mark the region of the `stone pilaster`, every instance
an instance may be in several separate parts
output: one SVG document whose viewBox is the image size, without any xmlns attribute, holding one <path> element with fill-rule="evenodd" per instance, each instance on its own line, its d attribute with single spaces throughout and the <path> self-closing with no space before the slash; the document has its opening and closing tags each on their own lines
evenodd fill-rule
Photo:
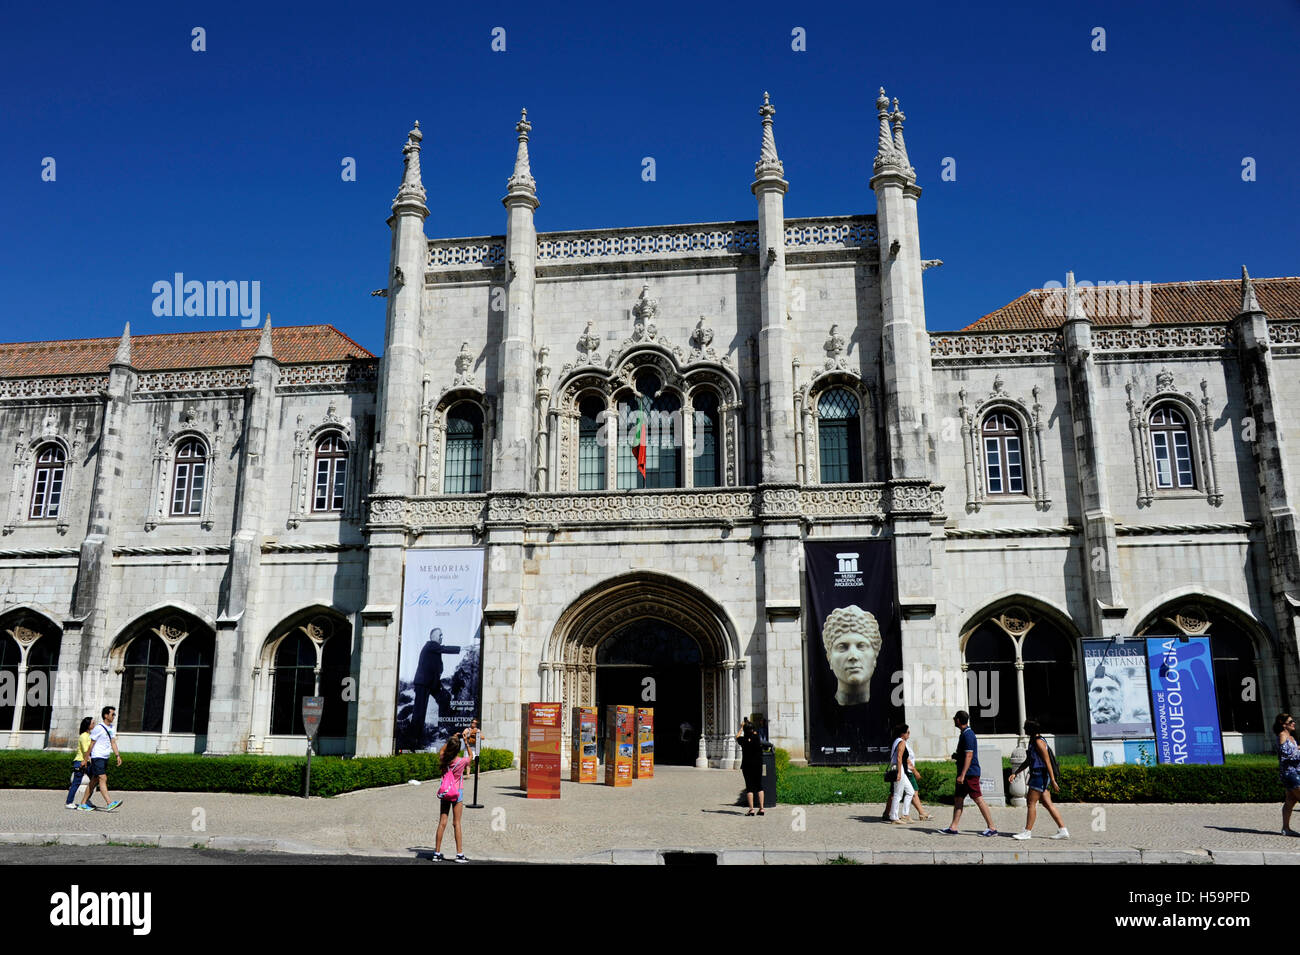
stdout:
<svg viewBox="0 0 1300 955">
<path fill-rule="evenodd" d="M 794 417 L 792 350 L 787 324 L 785 253 L 784 197 L 789 185 L 783 178 L 783 166 L 777 155 L 772 128 L 774 111 L 765 92 L 764 105 L 758 110 L 763 120 L 763 136 L 760 156 L 751 190 L 757 199 L 758 215 L 760 310 L 759 359 L 759 480 L 763 483 L 792 483 L 795 479 L 795 458 L 794 453 L 796 422 Z"/>
<path fill-rule="evenodd" d="M 1294 674 L 1300 671 L 1297 662 L 1300 647 L 1300 552 L 1283 428 L 1278 417 L 1281 406 L 1278 396 L 1275 370 L 1270 349 L 1267 317 L 1258 303 L 1250 277 L 1243 265 L 1241 311 L 1235 321 L 1247 416 L 1254 426 L 1255 441 L 1250 442 L 1258 490 L 1258 499 L 1269 556 L 1269 579 L 1277 630 L 1282 639 L 1284 665 Z M 1288 681 L 1280 674 L 1284 706 L 1286 702 Z"/>
<path fill-rule="evenodd" d="M 870 184 L 876 195 L 882 314 L 882 389 L 888 445 L 889 477 L 894 479 L 923 477 L 929 474 L 933 452 L 926 429 L 925 390 L 929 364 L 928 347 L 921 348 L 925 331 L 923 303 L 920 296 L 921 270 L 915 203 L 920 192 L 901 140 L 901 113 L 897 113 L 899 125 L 897 139 L 890 123 L 889 105 L 882 88 L 877 104 L 880 127 L 878 149 Z"/>
<path fill-rule="evenodd" d="M 533 350 L 533 318 L 535 285 L 536 237 L 534 213 L 539 203 L 530 169 L 527 145 L 530 127 L 525 112 L 517 125 L 518 143 L 514 173 L 508 181 L 508 192 L 502 201 L 508 212 L 506 237 L 505 294 L 506 309 L 499 363 L 499 393 L 500 425 L 494 442 L 491 480 L 493 489 L 523 491 L 531 490 L 530 469 L 534 433 L 535 379 L 536 363 Z"/>
<path fill-rule="evenodd" d="M 1123 621 L 1127 611 L 1122 594 L 1115 522 L 1110 506 L 1106 448 L 1103 431 L 1113 426 L 1100 407 L 1098 375 L 1092 356 L 1092 323 L 1083 309 L 1074 285 L 1073 272 L 1067 275 L 1066 319 L 1063 329 L 1065 360 L 1069 383 L 1070 417 L 1073 426 L 1075 471 L 1083 522 L 1083 558 L 1091 633 L 1085 636 L 1107 637 L 1123 635 Z"/>
<path fill-rule="evenodd" d="M 251 727 L 253 662 L 260 647 L 264 621 L 260 612 L 260 561 L 269 463 L 276 457 L 271 444 L 277 431 L 276 389 L 281 371 L 273 355 L 271 323 L 268 315 L 253 363 L 243 428 L 233 536 L 222 598 L 224 606 L 217 620 L 212 690 L 206 752 L 219 755 L 244 751 Z"/>
<path fill-rule="evenodd" d="M 78 571 L 68 619 L 65 623 L 54 690 L 48 747 L 63 747 L 74 741 L 81 717 L 92 710 L 96 716 L 107 701 L 101 701 L 103 673 L 98 665 L 113 635 L 108 630 L 108 612 L 112 597 L 112 556 L 114 536 L 114 506 L 118 498 L 125 455 L 130 452 L 126 439 L 131 401 L 137 378 L 131 363 L 131 341 L 128 323 L 111 364 L 90 507 L 90 522 L 80 548 Z"/>
</svg>

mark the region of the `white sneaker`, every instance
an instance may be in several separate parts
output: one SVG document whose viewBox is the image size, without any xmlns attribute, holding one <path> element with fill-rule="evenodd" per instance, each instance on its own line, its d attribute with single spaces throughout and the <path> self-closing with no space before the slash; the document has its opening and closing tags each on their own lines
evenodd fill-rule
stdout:
<svg viewBox="0 0 1300 955">
<path fill-rule="evenodd" d="M 1031 831 L 1027 830 L 1014 834 L 1011 838 L 1018 840 L 1029 840 L 1032 835 Z"/>
<path fill-rule="evenodd" d="M 1062 827 L 1057 833 L 1050 837 L 1051 839 L 1058 840 L 1070 838 L 1068 829 Z"/>
<path fill-rule="evenodd" d="M 76 804 L 71 802 L 70 802 L 65 805 L 65 809 L 72 810 L 76 810 Z"/>
</svg>

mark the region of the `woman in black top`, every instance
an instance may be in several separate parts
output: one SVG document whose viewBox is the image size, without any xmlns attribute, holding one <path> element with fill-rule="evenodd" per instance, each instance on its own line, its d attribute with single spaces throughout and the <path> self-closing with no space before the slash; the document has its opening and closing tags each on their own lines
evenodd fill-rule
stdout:
<svg viewBox="0 0 1300 955">
<path fill-rule="evenodd" d="M 748 803 L 748 812 L 744 815 L 755 816 L 754 797 L 757 792 L 759 804 L 757 815 L 764 815 L 764 794 L 762 786 L 762 744 L 756 729 L 751 722 L 745 719 L 741 733 L 736 738 L 742 754 L 741 770 L 744 778 L 745 792 Z"/>
</svg>

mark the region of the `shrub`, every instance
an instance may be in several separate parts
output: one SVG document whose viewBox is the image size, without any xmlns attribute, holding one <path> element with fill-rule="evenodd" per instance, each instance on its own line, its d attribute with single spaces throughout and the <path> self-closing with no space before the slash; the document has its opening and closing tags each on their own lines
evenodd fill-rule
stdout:
<svg viewBox="0 0 1300 955">
<path fill-rule="evenodd" d="M 110 787 L 117 791 L 219 792 L 299 795 L 303 792 L 306 758 L 245 755 L 211 757 L 189 754 L 126 753 L 121 767 L 109 766 Z M 404 783 L 411 779 L 430 780 L 437 776 L 438 756 L 434 752 L 363 758 L 313 757 L 311 769 L 311 795 L 328 796 L 360 789 Z M 0 759 L 0 788 L 66 789 L 70 780 L 71 758 L 66 752 L 15 751 Z M 484 748 L 481 758 L 480 772 L 509 768 L 515 758 L 510 750 Z"/>
</svg>

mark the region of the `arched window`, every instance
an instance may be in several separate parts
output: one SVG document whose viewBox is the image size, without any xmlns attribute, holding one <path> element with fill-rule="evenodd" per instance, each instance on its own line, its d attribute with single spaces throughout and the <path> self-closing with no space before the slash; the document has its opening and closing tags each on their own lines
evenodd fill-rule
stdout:
<svg viewBox="0 0 1300 955">
<path fill-rule="evenodd" d="M 1017 734 L 1020 728 L 1015 661 L 1015 647 L 1010 637 L 993 622 L 988 621 L 976 629 L 967 640 L 965 647 L 966 673 L 966 686 L 960 688 L 967 693 L 966 707 L 970 714 L 972 727 L 978 733 Z"/>
<path fill-rule="evenodd" d="M 20 729 L 28 731 L 45 731 L 49 729 L 52 712 L 54 682 L 57 672 L 60 644 L 58 635 L 46 633 L 29 646 L 27 662 L 27 685 L 29 689 L 41 688 L 41 694 L 30 693 L 24 707 Z M 4 717 L 0 716 L 0 727 Z"/>
<path fill-rule="evenodd" d="M 694 395 L 694 432 L 693 439 L 694 471 L 694 487 L 713 487 L 721 484 L 719 442 L 720 431 L 719 404 L 716 394 L 710 391 L 700 391 Z"/>
<path fill-rule="evenodd" d="M 202 440 L 195 438 L 181 440 L 176 452 L 173 472 L 171 516 L 198 516 L 202 514 L 203 496 L 205 488 L 207 448 Z"/>
<path fill-rule="evenodd" d="M 1045 621 L 1039 621 L 1024 637 L 1021 651 L 1025 688 L 1025 718 L 1039 720 L 1043 732 L 1057 734 L 1074 734 L 1078 732 L 1077 703 L 1075 685 L 1074 651 L 1070 639 Z"/>
<path fill-rule="evenodd" d="M 338 432 L 330 432 L 317 441 L 315 464 L 315 486 L 312 509 L 317 512 L 342 511 L 345 497 L 348 449 L 347 443 Z"/>
<path fill-rule="evenodd" d="M 1172 405 L 1160 405 L 1152 411 L 1150 419 L 1150 435 L 1157 487 L 1164 489 L 1183 489 L 1196 487 L 1195 473 L 1186 416 Z"/>
<path fill-rule="evenodd" d="M 346 632 L 339 627 L 325 642 L 321 654 L 322 659 L 319 695 L 325 700 L 319 732 L 320 737 L 343 737 L 347 735 L 347 702 L 344 697 L 343 685 L 350 673 L 350 647 Z"/>
<path fill-rule="evenodd" d="M 0 630 L 0 686 L 11 687 L 13 692 L 0 693 L 0 732 L 12 729 L 18 694 L 25 689 L 18 686 L 18 671 L 21 661 L 21 649 L 17 641 L 6 633 Z"/>
<path fill-rule="evenodd" d="M 606 486 L 606 442 L 601 440 L 602 417 L 606 409 L 603 400 L 594 396 L 583 399 L 579 406 L 579 437 L 578 444 L 579 490 L 604 490 Z"/>
<path fill-rule="evenodd" d="M 301 707 L 302 696 L 316 696 L 316 670 L 318 663 L 316 648 L 312 640 L 300 630 L 296 630 L 282 640 L 275 653 L 274 662 L 275 671 L 273 688 L 271 733 L 275 735 L 304 735 Z"/>
<path fill-rule="evenodd" d="M 209 633 L 195 633 L 184 638 L 176 648 L 171 733 L 207 734 L 214 652 L 214 637 Z"/>
<path fill-rule="evenodd" d="M 63 449 L 56 444 L 46 444 L 40 448 L 37 454 L 30 511 L 31 519 L 56 518 L 59 513 L 64 481 L 65 457 Z"/>
<path fill-rule="evenodd" d="M 636 379 L 637 393 L 619 401 L 619 419 L 621 430 L 618 458 L 618 485 L 620 489 L 641 488 L 674 488 L 682 485 L 682 437 L 681 402 L 675 394 L 664 389 L 658 376 L 652 372 L 643 372 Z"/>
<path fill-rule="evenodd" d="M 994 412 L 985 417 L 982 427 L 984 460 L 986 483 L 989 495 L 1021 495 L 1025 493 L 1025 485 L 1021 437 L 1019 424 L 1014 416 L 1004 412 Z"/>
<path fill-rule="evenodd" d="M 166 671 L 169 664 L 169 653 L 166 645 L 158 635 L 147 631 L 134 638 L 126 651 L 120 705 L 120 731 L 161 733 L 163 729 L 167 676 Z"/>
<path fill-rule="evenodd" d="M 859 404 L 857 398 L 846 389 L 836 388 L 825 393 L 818 399 L 818 446 L 820 458 L 820 483 L 857 483 L 862 481 L 862 461 L 859 416 Z"/>
<path fill-rule="evenodd" d="M 481 493 L 483 480 L 483 414 L 481 408 L 472 402 L 463 401 L 450 408 L 447 416 L 444 493 Z"/>
</svg>

